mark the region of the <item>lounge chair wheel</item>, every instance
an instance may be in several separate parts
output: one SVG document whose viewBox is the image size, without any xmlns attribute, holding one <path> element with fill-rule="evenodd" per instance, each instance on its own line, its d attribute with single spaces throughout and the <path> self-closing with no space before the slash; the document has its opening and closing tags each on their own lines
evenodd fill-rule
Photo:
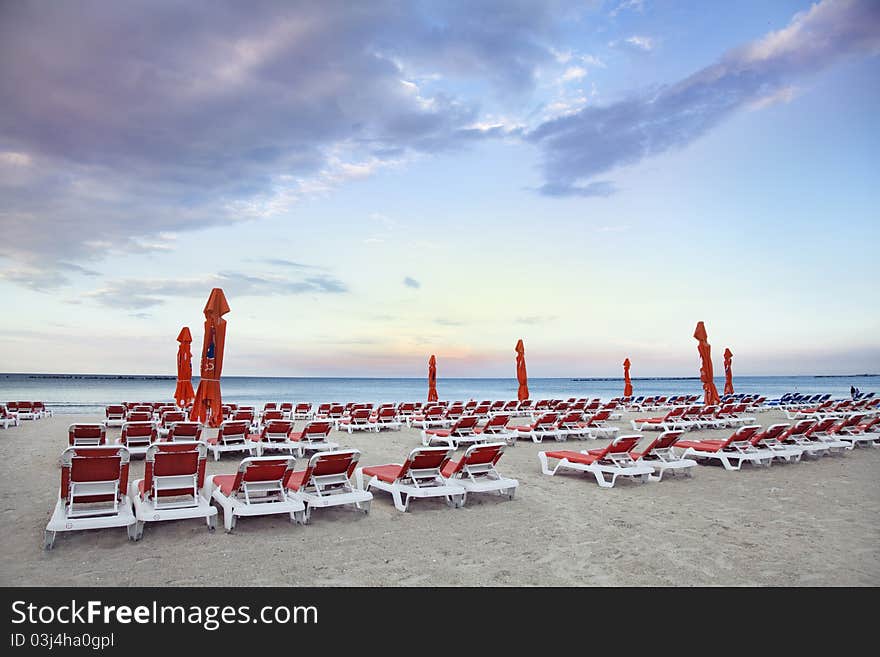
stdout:
<svg viewBox="0 0 880 657">
<path fill-rule="evenodd" d="M 56 532 L 52 531 L 44 531 L 44 541 L 43 546 L 44 550 L 49 550 L 53 549 L 55 541 Z"/>
</svg>

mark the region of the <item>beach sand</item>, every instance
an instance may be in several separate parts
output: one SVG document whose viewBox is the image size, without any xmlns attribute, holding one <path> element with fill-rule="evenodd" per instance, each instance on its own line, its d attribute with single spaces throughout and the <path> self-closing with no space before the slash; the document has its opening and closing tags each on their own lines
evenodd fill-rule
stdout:
<svg viewBox="0 0 880 657">
<path fill-rule="evenodd" d="M 42 551 L 43 531 L 54 506 L 59 484 L 58 458 L 67 444 L 66 427 L 71 422 L 99 421 L 99 417 L 63 415 L 0 431 L 2 519 L 0 585 L 135 586 L 267 585 L 362 586 L 560 585 L 635 586 L 746 585 L 773 586 L 880 586 L 880 449 L 864 448 L 846 452 L 845 456 L 729 472 L 719 467 L 697 466 L 693 478 L 678 478 L 644 484 L 623 481 L 611 489 L 600 489 L 590 474 L 542 475 L 536 453 L 541 450 L 593 448 L 608 441 L 524 442 L 507 450 L 498 467 L 504 475 L 518 479 L 521 485 L 513 501 L 492 495 L 471 495 L 464 509 L 449 509 L 442 500 L 414 500 L 406 514 L 396 511 L 389 495 L 377 490 L 369 516 L 343 508 L 314 510 L 309 526 L 294 525 L 283 515 L 240 519 L 233 534 L 207 531 L 203 520 L 147 524 L 142 542 L 129 542 L 125 528 L 59 533 L 54 551 Z M 332 433 L 333 440 L 362 451 L 361 465 L 401 462 L 411 448 L 421 444 L 418 430 L 364 434 Z M 226 454 L 219 463 L 209 459 L 208 474 L 235 472 L 239 457 Z M 786 421 L 780 411 L 758 413 L 758 424 Z M 726 437 L 731 430 L 691 432 L 687 438 Z M 132 462 L 131 478 L 144 475 L 140 456 Z M 617 426 L 630 434 L 630 413 Z M 111 439 L 119 435 L 119 429 L 109 429 Z"/>
</svg>

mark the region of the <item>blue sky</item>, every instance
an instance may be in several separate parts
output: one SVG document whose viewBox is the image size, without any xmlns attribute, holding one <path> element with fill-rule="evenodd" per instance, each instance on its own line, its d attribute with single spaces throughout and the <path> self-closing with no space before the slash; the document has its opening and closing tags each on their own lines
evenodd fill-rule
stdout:
<svg viewBox="0 0 880 657">
<path fill-rule="evenodd" d="M 199 350 L 204 303 L 213 286 L 225 289 L 230 305 L 226 374 L 421 376 L 432 352 L 446 376 L 510 376 L 516 340 L 523 337 L 532 376 L 615 376 L 628 356 L 634 376 L 691 375 L 699 368 L 693 326 L 705 320 L 717 360 L 728 346 L 740 374 L 880 372 L 876 263 L 880 140 L 880 3 L 867 0 L 720 3 L 618 0 L 605 2 L 219 3 L 3 3 L 0 11 L 0 216 L 1 371 L 169 373 L 173 369 L 179 326 L 190 325 Z"/>
</svg>

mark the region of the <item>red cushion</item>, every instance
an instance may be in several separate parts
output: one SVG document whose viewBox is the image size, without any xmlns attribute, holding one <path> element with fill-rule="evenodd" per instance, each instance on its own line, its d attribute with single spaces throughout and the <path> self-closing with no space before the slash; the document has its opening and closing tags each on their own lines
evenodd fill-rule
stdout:
<svg viewBox="0 0 880 657">
<path fill-rule="evenodd" d="M 214 475 L 213 480 L 215 485 L 218 486 L 223 494 L 228 496 L 232 494 L 232 490 L 235 482 L 236 477 L 235 473 L 230 475 Z"/>
<path fill-rule="evenodd" d="M 216 437 L 209 438 L 206 440 L 207 444 L 209 444 L 214 445 L 219 443 L 219 437 L 215 436 Z"/>
<path fill-rule="evenodd" d="M 568 450 L 562 450 L 558 451 L 554 451 L 546 452 L 546 456 L 550 458 L 565 459 L 571 462 L 586 464 L 591 464 L 596 461 L 596 457 L 592 455 L 582 453 Z"/>
<path fill-rule="evenodd" d="M 305 483 L 304 479 L 308 471 L 304 470 L 302 471 L 295 471 L 292 473 L 288 482 L 288 488 L 295 491 L 302 487 Z"/>
<path fill-rule="evenodd" d="M 459 468 L 460 462 L 456 461 L 449 460 L 446 464 L 441 471 L 442 476 L 448 478 L 455 474 Z"/>
<path fill-rule="evenodd" d="M 452 434 L 450 430 L 428 429 L 425 434 L 441 437 L 448 437 Z"/>
<path fill-rule="evenodd" d="M 720 450 L 722 446 L 727 441 L 714 442 L 710 443 L 707 441 L 679 441 L 675 447 L 692 448 L 698 451 L 711 452 L 716 452 Z"/>
<path fill-rule="evenodd" d="M 363 473 L 368 476 L 374 476 L 383 481 L 390 483 L 392 483 L 398 479 L 402 473 L 403 468 L 402 464 L 387 464 L 389 465 L 372 466 L 364 468 Z"/>
</svg>

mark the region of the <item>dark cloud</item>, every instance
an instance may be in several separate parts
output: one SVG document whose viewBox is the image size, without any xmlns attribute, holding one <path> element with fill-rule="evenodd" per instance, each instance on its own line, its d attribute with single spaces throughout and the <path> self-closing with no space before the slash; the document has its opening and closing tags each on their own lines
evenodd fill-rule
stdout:
<svg viewBox="0 0 880 657">
<path fill-rule="evenodd" d="M 574 114 L 546 122 L 526 137 L 543 149 L 546 184 L 540 190 L 550 196 L 603 196 L 614 191 L 610 182 L 592 180 L 620 166 L 632 165 L 644 159 L 691 143 L 738 110 L 784 97 L 788 86 L 796 79 L 818 72 L 846 55 L 880 52 L 880 3 L 875 0 L 825 0 L 794 17 L 787 27 L 725 54 L 715 63 L 678 82 L 604 106 L 589 106 Z"/>
<path fill-rule="evenodd" d="M 416 289 L 419 289 L 421 286 L 420 282 L 410 277 L 404 277 L 403 284 L 408 287 Z"/>
<path fill-rule="evenodd" d="M 493 0 L 477 3 L 322 2 L 318 3 L 203 1 L 180 3 L 129 2 L 111 3 L 88 1 L 65 3 L 2 3 L 0 11 L 0 197 L 0 227 L 4 235 L 0 256 L 46 273 L 23 282 L 48 286 L 65 282 L 64 272 L 50 264 L 59 256 L 81 262 L 98 259 L 112 251 L 142 252 L 166 248 L 154 236 L 261 217 L 316 189 L 326 189 L 415 153 L 443 151 L 497 135 L 499 131 L 472 128 L 479 109 L 476 101 L 450 96 L 445 78 L 472 78 L 501 95 L 530 90 L 538 65 L 553 59 L 545 38 L 555 29 L 563 2 Z M 433 82 L 419 87 L 421 76 Z M 5 279 L 19 280 L 14 270 Z"/>
<path fill-rule="evenodd" d="M 244 274 L 239 272 L 221 272 L 215 275 L 192 279 L 127 279 L 112 281 L 103 287 L 85 294 L 101 305 L 118 308 L 141 309 L 161 305 L 170 297 L 206 298 L 212 288 L 221 286 L 228 297 L 243 296 L 284 296 L 310 293 L 323 294 L 338 294 L 347 292 L 348 288 L 344 283 L 330 276 L 322 275 L 293 280 L 277 276 Z"/>
</svg>

